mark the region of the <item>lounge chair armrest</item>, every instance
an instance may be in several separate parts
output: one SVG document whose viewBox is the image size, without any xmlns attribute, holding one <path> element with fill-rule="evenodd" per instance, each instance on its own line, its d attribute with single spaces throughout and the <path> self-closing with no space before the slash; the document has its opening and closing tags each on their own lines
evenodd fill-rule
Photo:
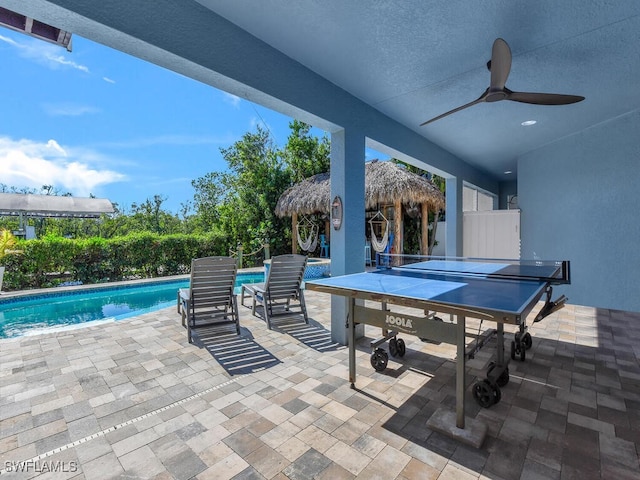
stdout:
<svg viewBox="0 0 640 480">
<path fill-rule="evenodd" d="M 265 285 L 261 283 L 259 284 L 243 284 L 242 287 L 244 289 L 249 293 L 253 295 L 257 293 L 264 293 L 265 289 Z"/>
</svg>

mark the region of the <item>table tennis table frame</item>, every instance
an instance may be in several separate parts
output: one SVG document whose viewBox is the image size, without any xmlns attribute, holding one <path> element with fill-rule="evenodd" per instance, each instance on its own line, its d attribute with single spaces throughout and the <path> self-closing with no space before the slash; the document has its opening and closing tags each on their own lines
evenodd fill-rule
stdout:
<svg viewBox="0 0 640 480">
<path fill-rule="evenodd" d="M 360 323 L 384 328 L 391 328 L 396 332 L 414 335 L 431 340 L 457 345 L 456 376 L 456 426 L 464 429 L 465 419 L 465 397 L 466 385 L 465 380 L 466 358 L 466 317 L 497 322 L 497 345 L 495 367 L 491 373 L 499 377 L 507 366 L 508 362 L 504 353 L 504 323 L 520 325 L 519 318 L 503 317 L 497 320 L 491 311 L 471 311 L 426 301 L 411 301 L 392 296 L 351 291 L 348 295 L 348 317 L 347 321 L 349 350 L 349 381 L 355 389 L 356 373 L 355 325 Z M 385 322 L 387 315 L 392 314 L 381 305 L 388 303 L 424 310 L 433 310 L 439 313 L 456 315 L 456 323 L 441 322 L 429 316 L 421 317 L 400 313 L 392 315 L 414 322 L 417 328 L 407 328 L 401 324 L 390 326 Z M 381 307 L 377 309 L 356 304 L 357 299 L 379 302 Z M 309 286 L 310 288 L 328 293 L 345 296 L 345 290 L 327 288 L 318 288 Z M 542 291 L 527 310 L 526 315 L 531 311 L 543 293 Z"/>
<path fill-rule="evenodd" d="M 567 299 L 563 295 L 555 302 L 551 300 L 552 284 L 570 283 L 569 272 L 569 262 L 561 262 L 561 277 L 556 280 L 549 279 L 538 295 L 533 296 L 518 314 L 485 308 L 473 309 L 430 300 L 411 298 L 390 293 L 373 292 L 337 286 L 314 284 L 308 281 L 306 289 L 347 297 L 348 301 L 348 310 L 346 324 L 348 331 L 349 383 L 355 389 L 356 375 L 356 324 L 366 324 L 396 331 L 450 344 L 456 345 L 456 428 L 465 429 L 465 403 L 466 383 L 465 379 L 466 361 L 466 317 L 498 323 L 495 332 L 497 336 L 496 359 L 488 374 L 488 379 L 496 389 L 495 380 L 502 376 L 506 370 L 508 376 L 508 360 L 505 356 L 504 347 L 504 323 L 519 326 L 519 331 L 516 335 L 516 339 L 521 339 L 527 328 L 525 320 L 535 307 L 542 296 L 546 294 L 546 301 L 534 321 L 538 321 L 563 307 Z M 395 320 L 392 327 L 387 320 L 390 313 L 386 308 L 386 303 L 422 310 L 426 316 L 421 317 L 403 313 L 393 314 Z M 456 323 L 443 322 L 426 313 L 430 311 L 456 316 Z M 356 304 L 356 300 L 372 301 L 381 304 L 378 309 Z"/>
</svg>

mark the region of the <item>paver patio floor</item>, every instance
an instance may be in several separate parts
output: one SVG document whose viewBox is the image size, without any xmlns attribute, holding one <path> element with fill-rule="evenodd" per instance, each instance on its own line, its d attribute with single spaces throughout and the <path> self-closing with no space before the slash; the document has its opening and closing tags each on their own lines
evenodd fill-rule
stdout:
<svg viewBox="0 0 640 480">
<path fill-rule="evenodd" d="M 369 326 L 357 349 L 358 375 L 355 391 L 348 383 L 347 349 L 330 341 L 329 295 L 306 292 L 310 323 L 307 327 L 297 315 L 276 320 L 272 331 L 246 308 L 240 307 L 242 333 L 239 337 L 219 329 L 199 330 L 197 344 L 189 344 L 175 307 L 104 325 L 0 341 L 0 473 L 8 478 L 288 479 L 565 479 L 640 479 L 640 314 L 569 306 L 531 327 L 533 346 L 525 362 L 511 361 L 509 383 L 502 390 L 501 402 L 487 409 L 479 408 L 467 387 L 467 414 L 488 423 L 489 431 L 482 448 L 474 449 L 426 428 L 427 419 L 440 407 L 455 407 L 455 346 L 432 344 L 406 335 L 407 353 L 403 359 L 391 359 L 385 372 L 374 372 L 369 363 L 369 341 L 379 333 Z M 493 350 L 489 344 L 468 365 L 468 385 L 483 374 Z"/>
</svg>

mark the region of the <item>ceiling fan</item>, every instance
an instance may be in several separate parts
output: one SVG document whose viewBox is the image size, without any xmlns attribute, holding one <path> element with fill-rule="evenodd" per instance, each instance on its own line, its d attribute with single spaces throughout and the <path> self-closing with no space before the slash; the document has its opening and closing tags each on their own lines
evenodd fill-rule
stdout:
<svg viewBox="0 0 640 480">
<path fill-rule="evenodd" d="M 531 104 L 546 105 L 563 105 L 575 103 L 582 101 L 585 97 L 581 96 L 557 94 L 522 92 L 516 92 L 504 87 L 511 68 L 511 52 L 509 47 L 505 40 L 499 38 L 494 41 L 491 60 L 486 64 L 491 73 L 490 85 L 478 99 L 433 118 L 421 124 L 420 127 L 472 106 L 484 102 L 495 102 L 503 100 L 508 100 Z"/>
</svg>

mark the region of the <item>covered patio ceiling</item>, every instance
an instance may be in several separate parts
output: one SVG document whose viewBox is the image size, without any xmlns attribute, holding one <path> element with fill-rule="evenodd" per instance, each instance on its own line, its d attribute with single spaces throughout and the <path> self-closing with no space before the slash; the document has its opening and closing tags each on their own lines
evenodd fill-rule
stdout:
<svg viewBox="0 0 640 480">
<path fill-rule="evenodd" d="M 633 0 L 610 2 L 575 0 L 558 1 L 496 0 L 481 3 L 464 1 L 426 2 L 420 0 L 357 2 L 291 2 L 283 0 L 221 2 L 213 0 L 197 0 L 204 6 L 383 113 L 478 168 L 489 172 L 501 180 L 515 179 L 517 157 L 543 146 L 640 108 L 640 2 Z M 494 39 L 505 38 L 511 49 L 513 60 L 506 86 L 512 90 L 580 95 L 587 98 L 583 102 L 565 106 L 543 106 L 506 101 L 479 104 L 425 126 L 419 125 L 429 119 L 474 100 L 489 86 L 490 73 L 487 69 Z M 526 127 L 521 124 L 532 119 L 538 123 Z"/>
<path fill-rule="evenodd" d="M 0 0 L 1 6 L 143 58 L 328 130 L 340 128 L 328 114 L 334 107 L 321 96 L 314 104 L 314 91 L 334 89 L 330 101 L 347 107 L 355 98 L 365 106 L 348 106 L 355 120 L 371 126 L 377 121 L 370 108 L 392 119 L 480 171 L 491 174 L 497 181 L 516 179 L 517 157 L 639 109 L 640 54 L 640 2 L 634 0 L 610 2 L 577 0 L 556 1 L 494 0 L 479 4 L 466 1 L 426 2 L 420 0 L 351 2 L 329 1 L 237 0 L 226 2 L 203 0 L 126 2 L 121 0 Z M 512 64 L 506 87 L 516 91 L 583 95 L 587 100 L 567 106 L 543 106 L 507 101 L 479 104 L 422 127 L 420 123 L 478 98 L 491 82 L 487 65 L 495 39 L 500 37 L 507 41 L 512 53 Z M 369 145 L 385 153 L 385 143 L 369 134 Z M 534 119 L 536 123 L 527 127 L 521 124 Z"/>
</svg>

